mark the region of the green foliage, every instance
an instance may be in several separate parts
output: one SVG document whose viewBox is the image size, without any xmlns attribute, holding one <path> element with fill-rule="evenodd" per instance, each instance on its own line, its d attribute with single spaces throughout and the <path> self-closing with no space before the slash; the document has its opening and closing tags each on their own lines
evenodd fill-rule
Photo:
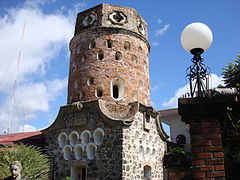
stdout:
<svg viewBox="0 0 240 180">
<path fill-rule="evenodd" d="M 167 167 L 171 167 L 186 168 L 190 168 L 191 166 L 191 160 L 189 156 L 189 153 L 184 152 L 182 148 L 180 147 L 176 147 L 172 148 L 170 147 L 168 152 L 165 154 L 164 159 L 164 166 Z"/>
<path fill-rule="evenodd" d="M 222 72 L 224 80 L 224 81 L 227 87 L 240 87 L 240 55 L 238 55 L 237 58 L 238 59 L 234 61 L 235 63 L 230 62 L 224 69 L 223 67 L 223 74 Z"/>
<path fill-rule="evenodd" d="M 240 170 L 240 147 L 238 146 L 234 147 L 233 146 L 230 150 L 229 148 L 229 152 L 225 154 L 224 158 L 225 162 L 225 166 L 226 174 L 227 179 L 231 180 L 235 180 L 239 179 L 240 175 L 239 168 Z"/>
<path fill-rule="evenodd" d="M 68 176 L 64 179 L 66 180 L 70 180 L 72 179 Z"/>
<path fill-rule="evenodd" d="M 227 179 L 229 179 L 234 180 L 240 176 L 239 167 L 240 169 L 240 113 L 236 111 L 232 111 L 228 113 L 227 114 L 223 121 L 221 121 L 222 132 L 222 136 L 223 144 L 227 152 L 224 157 L 225 159 L 225 163 L 226 175 Z M 235 87 L 240 88 L 240 55 L 238 55 L 236 61 L 235 59 L 234 63 L 230 62 L 224 69 L 223 67 L 223 77 L 227 88 L 228 87 Z"/>
<path fill-rule="evenodd" d="M 45 180 L 49 179 L 49 175 L 50 169 L 49 162 L 47 156 L 48 155 L 43 154 L 40 148 L 33 146 L 20 144 L 18 145 L 13 147 L 7 148 L 1 147 L 0 150 L 0 170 L 1 168 L 0 175 L 0 179 L 3 179 L 11 175 L 9 165 L 12 161 L 20 161 L 22 165 L 23 168 L 21 172 L 22 177 L 27 177 L 31 179 L 32 180 Z"/>
</svg>

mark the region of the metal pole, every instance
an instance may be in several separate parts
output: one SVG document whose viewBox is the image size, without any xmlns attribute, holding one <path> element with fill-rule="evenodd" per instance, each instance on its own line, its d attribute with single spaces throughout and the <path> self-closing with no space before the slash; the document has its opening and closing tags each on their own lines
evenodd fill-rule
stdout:
<svg viewBox="0 0 240 180">
<path fill-rule="evenodd" d="M 197 83 L 198 93 L 198 97 L 202 97 L 201 86 L 200 70 L 199 60 L 196 61 L 197 67 Z"/>
</svg>

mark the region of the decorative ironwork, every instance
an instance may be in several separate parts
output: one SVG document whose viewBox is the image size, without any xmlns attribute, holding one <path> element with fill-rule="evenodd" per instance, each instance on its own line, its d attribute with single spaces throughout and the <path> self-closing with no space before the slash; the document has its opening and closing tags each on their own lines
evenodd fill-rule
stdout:
<svg viewBox="0 0 240 180">
<path fill-rule="evenodd" d="M 209 67 L 202 63 L 203 61 L 203 57 L 202 59 L 201 55 L 204 51 L 205 50 L 198 48 L 196 48 L 190 51 L 194 56 L 192 59 L 193 64 L 189 67 L 187 69 L 187 76 L 185 77 L 188 77 L 190 86 L 190 96 L 193 97 L 205 97 L 208 95 L 209 89 L 209 82 L 210 74 L 207 72 L 211 69 Z"/>
</svg>

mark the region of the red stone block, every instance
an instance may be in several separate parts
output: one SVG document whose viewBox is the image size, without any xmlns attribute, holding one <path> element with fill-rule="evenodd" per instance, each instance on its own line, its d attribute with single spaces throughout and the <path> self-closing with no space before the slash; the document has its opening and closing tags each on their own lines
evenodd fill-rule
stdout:
<svg viewBox="0 0 240 180">
<path fill-rule="evenodd" d="M 223 150 L 222 146 L 211 146 L 209 147 L 205 147 L 203 148 L 204 152 L 222 152 Z"/>
<path fill-rule="evenodd" d="M 220 170 L 224 170 L 224 168 L 225 170 L 224 165 L 216 165 L 215 164 L 214 169 L 218 171 Z"/>
<path fill-rule="evenodd" d="M 206 177 L 224 177 L 225 176 L 225 172 L 223 171 L 218 171 L 214 172 L 208 172 L 206 173 Z"/>
<path fill-rule="evenodd" d="M 206 137 L 208 139 L 221 139 L 221 134 L 215 133 L 216 134 L 212 133 L 214 134 L 207 134 Z"/>
<path fill-rule="evenodd" d="M 199 153 L 195 154 L 192 156 L 196 159 L 208 159 L 213 157 L 212 154 L 213 153 Z"/>
<path fill-rule="evenodd" d="M 205 171 L 203 172 L 209 171 L 213 171 L 214 170 L 214 166 L 209 165 L 207 166 L 202 166 L 194 168 L 194 171 L 202 171 L 200 172 Z"/>
<path fill-rule="evenodd" d="M 222 152 L 217 152 L 213 154 L 213 157 L 219 158 L 223 158 L 224 157 L 224 153 Z"/>
<path fill-rule="evenodd" d="M 208 165 L 220 165 L 224 164 L 224 160 L 221 158 L 217 159 L 209 159 L 205 160 L 205 163 Z"/>
<path fill-rule="evenodd" d="M 193 160 L 193 165 L 198 166 L 205 165 L 205 161 L 203 160 Z"/>
<path fill-rule="evenodd" d="M 213 143 L 209 140 L 203 140 L 201 141 L 196 141 L 195 143 L 193 140 L 191 144 L 192 146 L 193 147 L 196 146 L 194 147 L 199 146 L 211 146 L 212 144 Z"/>
</svg>

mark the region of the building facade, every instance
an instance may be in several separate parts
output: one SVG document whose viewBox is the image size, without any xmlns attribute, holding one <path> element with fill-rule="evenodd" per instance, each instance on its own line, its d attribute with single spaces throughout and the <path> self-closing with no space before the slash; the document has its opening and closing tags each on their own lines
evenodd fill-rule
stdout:
<svg viewBox="0 0 240 180">
<path fill-rule="evenodd" d="M 71 53 L 68 86 L 68 96 L 67 105 L 61 107 L 58 116 L 52 125 L 43 131 L 45 135 L 47 144 L 46 148 L 49 155 L 53 160 L 53 166 L 52 179 L 65 179 L 65 177 L 70 176 L 72 180 L 125 179 L 153 179 L 158 180 L 163 179 L 163 168 L 162 161 L 166 147 L 166 135 L 161 127 L 159 112 L 155 111 L 150 105 L 149 78 L 149 65 L 148 56 L 150 49 L 147 34 L 147 24 L 134 9 L 106 4 L 100 4 L 100 5 L 79 13 L 77 17 L 74 36 L 70 43 L 70 49 Z"/>
</svg>

